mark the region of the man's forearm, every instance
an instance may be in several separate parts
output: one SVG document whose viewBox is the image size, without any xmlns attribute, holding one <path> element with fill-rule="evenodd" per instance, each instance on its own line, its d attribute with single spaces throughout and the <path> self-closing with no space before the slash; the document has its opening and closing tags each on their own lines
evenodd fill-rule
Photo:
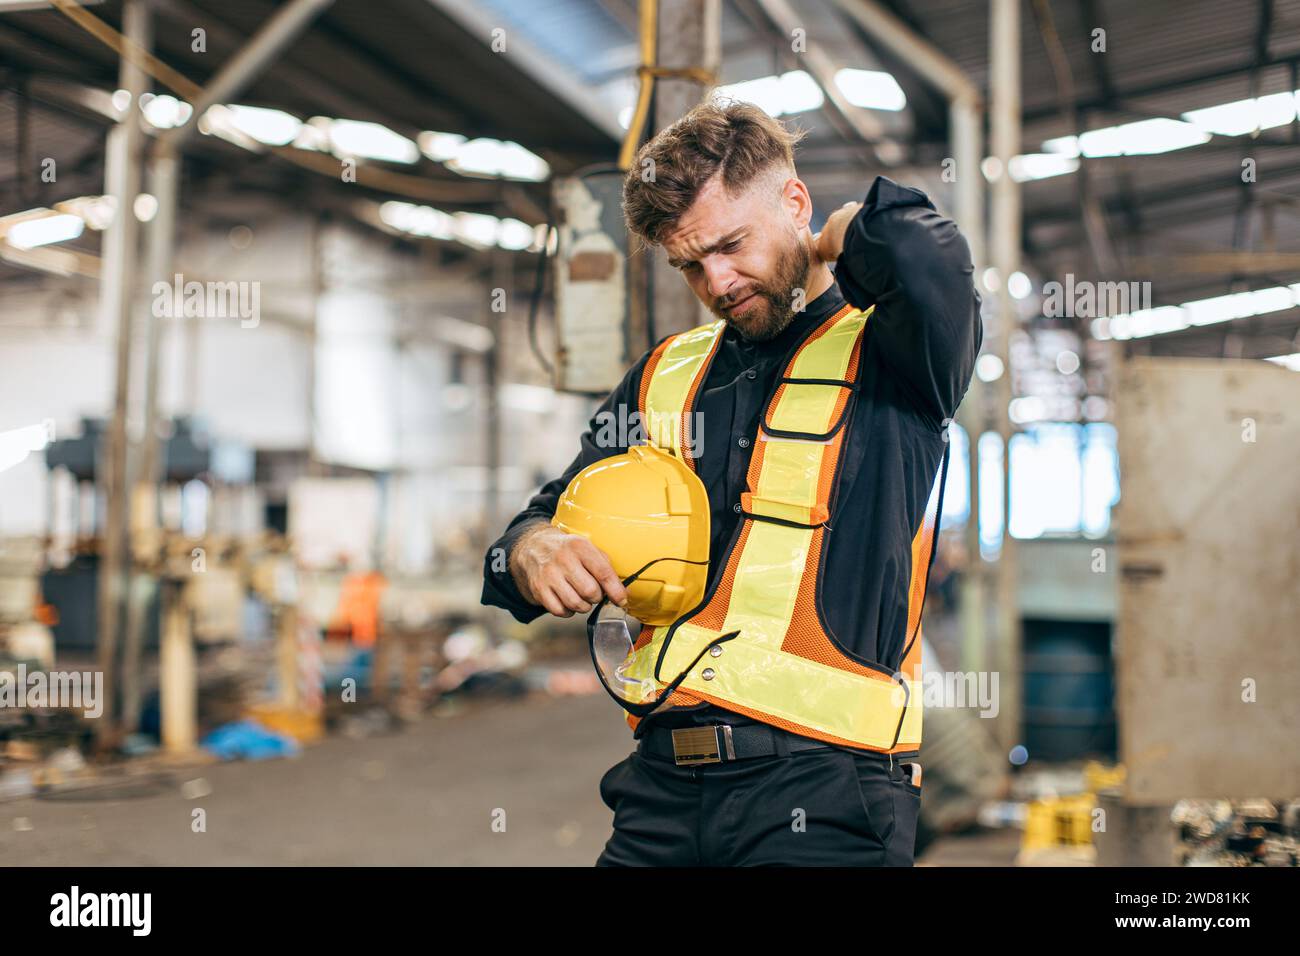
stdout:
<svg viewBox="0 0 1300 956">
<path fill-rule="evenodd" d="M 527 514 L 519 517 L 488 550 L 485 561 L 482 602 L 508 610 L 518 621 L 528 623 L 543 613 L 543 609 L 527 589 L 526 584 L 521 588 L 516 572 L 518 547 L 524 537 L 542 527 L 549 527 L 549 518 L 540 514 Z"/>
<path fill-rule="evenodd" d="M 522 568 L 518 559 L 522 548 L 534 536 L 552 526 L 546 519 L 538 517 L 521 524 L 522 532 L 515 538 L 506 558 L 508 571 L 519 593 L 527 603 L 537 607 L 541 606 L 528 584 L 526 572 Z"/>
</svg>

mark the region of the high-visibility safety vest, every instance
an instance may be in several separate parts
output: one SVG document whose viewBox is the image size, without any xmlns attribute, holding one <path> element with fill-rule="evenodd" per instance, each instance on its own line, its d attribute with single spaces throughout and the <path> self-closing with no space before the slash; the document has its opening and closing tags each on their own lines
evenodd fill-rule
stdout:
<svg viewBox="0 0 1300 956">
<path fill-rule="evenodd" d="M 731 541 L 722 573 L 699 607 L 672 625 L 642 628 L 626 670 L 628 678 L 670 681 L 699 659 L 667 701 L 668 707 L 710 703 L 801 735 L 841 745 L 885 753 L 913 752 L 920 746 L 922 729 L 920 615 L 934 539 L 924 519 L 913 540 L 907 642 L 898 670 L 850 658 L 827 631 L 817 608 L 831 505 L 853 405 L 864 330 L 872 313 L 845 306 L 810 333 L 794 352 L 764 412 L 740 502 L 743 519 Z M 659 345 L 646 364 L 640 391 L 640 410 L 651 441 L 696 467 L 689 453 L 694 405 L 724 332 L 720 320 L 674 336 Z M 739 631 L 739 635 L 700 654 L 721 636 Z"/>
</svg>

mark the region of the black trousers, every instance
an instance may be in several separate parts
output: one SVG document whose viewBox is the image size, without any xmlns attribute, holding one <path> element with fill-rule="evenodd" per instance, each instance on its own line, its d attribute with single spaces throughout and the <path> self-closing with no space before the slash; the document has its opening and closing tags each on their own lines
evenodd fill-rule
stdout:
<svg viewBox="0 0 1300 956">
<path fill-rule="evenodd" d="M 679 767 L 669 760 L 635 752 L 605 773 L 600 782 L 601 798 L 614 813 L 613 831 L 596 866 L 912 866 L 920 792 L 899 763 L 860 756 L 833 747 L 696 767 Z"/>
</svg>

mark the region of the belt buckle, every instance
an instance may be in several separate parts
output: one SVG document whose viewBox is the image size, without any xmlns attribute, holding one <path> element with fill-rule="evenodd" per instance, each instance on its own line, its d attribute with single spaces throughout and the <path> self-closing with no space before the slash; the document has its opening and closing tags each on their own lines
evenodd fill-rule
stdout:
<svg viewBox="0 0 1300 956">
<path fill-rule="evenodd" d="M 725 742 L 725 750 L 728 759 L 735 760 L 735 754 L 732 742 L 732 729 L 729 724 L 699 727 L 677 728 L 672 730 L 674 761 L 677 766 L 719 763 L 723 761 L 723 745 L 720 741 L 720 736 Z"/>
</svg>

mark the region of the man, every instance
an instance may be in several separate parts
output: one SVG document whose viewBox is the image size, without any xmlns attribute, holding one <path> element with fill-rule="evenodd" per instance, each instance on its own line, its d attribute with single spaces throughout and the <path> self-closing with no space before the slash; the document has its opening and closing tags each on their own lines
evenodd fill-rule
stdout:
<svg viewBox="0 0 1300 956">
<path fill-rule="evenodd" d="M 544 612 L 563 617 L 591 611 L 603 598 L 624 605 L 628 592 L 601 550 L 549 523 L 561 494 L 579 470 L 627 449 L 597 446 L 598 424 L 622 408 L 699 425 L 677 451 L 707 488 L 711 519 L 707 593 L 702 606 L 672 627 L 646 629 L 661 684 L 682 673 L 690 676 L 656 711 L 633 722 L 638 749 L 601 779 L 601 796 L 616 816 L 600 865 L 911 865 L 919 800 L 919 699 L 898 692 L 919 687 L 919 618 L 932 537 L 924 518 L 946 449 L 946 429 L 969 382 L 982 335 L 968 245 L 922 193 L 878 177 L 863 201 L 836 210 L 814 236 L 809 191 L 796 174 L 792 153 L 799 137 L 752 105 L 714 101 L 701 105 L 643 146 L 624 184 L 624 212 L 629 229 L 652 247 L 658 245 L 719 322 L 691 334 L 705 345 L 693 360 L 686 336 L 671 337 L 637 362 L 604 403 L 567 472 L 542 488 L 494 546 L 508 553 L 508 572 L 493 572 L 490 550 L 482 599 L 528 622 Z M 654 409 L 661 373 L 686 366 L 695 377 L 682 405 Z"/>
</svg>

